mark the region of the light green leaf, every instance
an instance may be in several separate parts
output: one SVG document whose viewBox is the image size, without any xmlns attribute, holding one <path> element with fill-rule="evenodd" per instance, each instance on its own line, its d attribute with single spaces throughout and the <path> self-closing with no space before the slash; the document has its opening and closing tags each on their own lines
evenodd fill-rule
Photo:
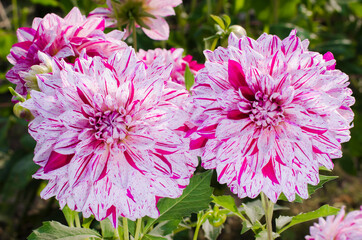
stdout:
<svg viewBox="0 0 362 240">
<path fill-rule="evenodd" d="M 55 7 L 59 6 L 59 3 L 55 0 L 32 0 L 30 1 L 34 4 L 38 4 L 44 6 L 48 6 Z"/>
<path fill-rule="evenodd" d="M 223 19 L 218 16 L 214 15 L 210 15 L 211 18 L 224 30 L 225 30 L 225 25 Z"/>
<path fill-rule="evenodd" d="M 188 91 L 190 90 L 194 83 L 194 80 L 195 78 L 188 65 L 186 65 L 185 73 L 184 78 L 185 76 L 185 86 Z"/>
<path fill-rule="evenodd" d="M 51 222 L 43 222 L 43 226 L 33 231 L 33 233 L 26 239 L 31 240 L 73 240 L 75 239 L 80 240 L 90 238 L 98 239 L 102 239 L 101 235 L 97 232 L 91 229 L 79 228 L 70 227 L 63 225 L 58 222 L 54 221 L 49 221 Z"/>
<path fill-rule="evenodd" d="M 229 210 L 234 213 L 239 213 L 239 212 L 235 203 L 235 199 L 231 196 L 230 195 L 218 196 L 214 196 L 213 194 L 212 199 L 213 197 L 213 202 L 223 207 L 224 208 Z"/>
<path fill-rule="evenodd" d="M 65 205 L 63 209 L 62 210 L 62 211 L 67 222 L 69 226 L 73 227 L 74 226 L 75 214 L 79 214 L 78 213 L 72 210 L 66 205 Z"/>
<path fill-rule="evenodd" d="M 211 196 L 213 189 L 210 185 L 211 178 L 213 172 L 210 170 L 203 173 L 194 175 L 190 180 L 189 185 L 184 189 L 183 193 L 180 197 L 176 199 L 166 198 L 160 199 L 157 205 L 160 214 L 159 218 L 155 219 L 149 219 L 144 229 L 143 233 L 147 233 L 150 227 L 154 225 L 157 222 L 168 220 L 180 219 L 187 216 L 191 215 L 191 213 L 196 213 L 200 211 L 208 208 L 210 203 L 212 199 Z"/>
<path fill-rule="evenodd" d="M 92 215 L 88 218 L 83 218 L 82 225 L 82 227 L 86 228 L 90 228 L 90 226 L 93 220 L 94 220 L 94 216 Z"/>
<path fill-rule="evenodd" d="M 264 230 L 260 232 L 255 236 L 255 240 L 264 240 L 268 239 L 267 230 Z M 272 235 L 273 239 L 275 239 L 280 236 L 278 233 L 274 233 L 273 231 Z"/>
<path fill-rule="evenodd" d="M 215 227 L 210 224 L 209 220 L 206 221 L 206 222 L 202 224 L 202 228 L 205 234 L 205 238 L 209 240 L 217 240 L 217 239 L 221 232 L 223 228 L 223 225 L 219 226 L 220 227 Z"/>
<path fill-rule="evenodd" d="M 338 178 L 338 176 L 330 176 L 320 175 L 320 181 L 317 185 L 313 186 L 314 185 L 308 185 L 308 190 L 309 196 L 313 194 L 326 183 L 330 181 Z M 296 194 L 296 196 L 294 202 L 302 203 L 303 201 L 303 200 L 300 196 Z M 278 200 L 289 201 L 283 193 L 279 196 Z"/>
<path fill-rule="evenodd" d="M 288 216 L 280 216 L 276 219 L 275 220 L 276 224 L 276 228 L 279 230 L 280 229 L 290 222 L 292 219 L 292 217 Z"/>
<path fill-rule="evenodd" d="M 337 214 L 340 210 L 340 209 L 332 207 L 326 204 L 327 205 L 324 205 L 320 208 L 318 210 L 306 213 L 303 213 L 293 217 L 290 223 L 285 227 L 279 231 L 277 232 L 280 233 L 281 233 L 287 229 L 297 224 L 312 220 L 316 219 L 320 217 L 324 217 Z"/>
<path fill-rule="evenodd" d="M 114 236 L 115 230 L 111 222 L 107 217 L 106 219 L 105 219 L 101 221 L 100 222 L 101 229 L 102 233 L 102 236 L 105 238 L 113 238 Z"/>
<path fill-rule="evenodd" d="M 246 204 L 243 203 L 242 205 L 245 212 L 248 217 L 252 223 L 253 224 L 257 221 L 261 219 L 261 217 L 263 217 L 265 213 L 260 200 L 255 200 L 257 201 L 253 201 Z"/>
<path fill-rule="evenodd" d="M 222 18 L 226 24 L 226 25 L 225 29 L 228 28 L 231 22 L 231 20 L 229 16 L 225 14 L 224 14 Z"/>
</svg>

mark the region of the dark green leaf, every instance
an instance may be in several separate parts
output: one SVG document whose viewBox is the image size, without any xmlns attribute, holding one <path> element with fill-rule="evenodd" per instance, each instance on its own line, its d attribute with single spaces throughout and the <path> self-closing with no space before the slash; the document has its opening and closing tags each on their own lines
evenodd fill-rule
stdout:
<svg viewBox="0 0 362 240">
<path fill-rule="evenodd" d="M 143 236 L 142 239 L 143 240 L 167 240 L 167 238 L 162 237 L 158 236 L 154 236 L 147 234 Z"/>
<path fill-rule="evenodd" d="M 78 228 L 70 227 L 63 225 L 58 222 L 52 221 L 48 222 L 44 222 L 42 226 L 39 228 L 33 231 L 33 233 L 26 239 L 31 240 L 68 240 L 93 238 L 96 239 L 102 239 L 100 234 L 97 232 L 93 230 L 84 228 Z"/>
<path fill-rule="evenodd" d="M 184 217 L 189 216 L 193 213 L 196 213 L 200 211 L 208 208 L 211 201 L 211 195 L 213 190 L 210 184 L 212 173 L 211 169 L 203 173 L 194 175 L 190 180 L 190 184 L 187 186 L 180 197 L 176 199 L 166 198 L 161 199 L 157 205 L 159 210 L 160 214 L 159 218 L 155 219 L 149 219 L 144 229 L 144 233 L 147 233 L 150 227 L 154 225 L 157 222 L 168 220 L 182 219 Z"/>
</svg>

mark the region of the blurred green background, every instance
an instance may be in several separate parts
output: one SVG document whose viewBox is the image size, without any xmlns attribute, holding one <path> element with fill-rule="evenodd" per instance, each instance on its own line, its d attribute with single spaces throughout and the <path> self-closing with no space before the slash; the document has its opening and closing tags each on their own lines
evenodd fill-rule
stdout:
<svg viewBox="0 0 362 240">
<path fill-rule="evenodd" d="M 275 34 L 282 38 L 286 37 L 292 29 L 297 29 L 299 37 L 311 40 L 309 49 L 323 53 L 329 51 L 333 53 L 337 61 L 337 68 L 349 75 L 356 103 L 353 107 L 355 114 L 354 127 L 351 132 L 351 141 L 343 145 L 344 155 L 342 159 L 335 160 L 335 168 L 330 175 L 338 175 L 339 179 L 327 184 L 314 195 L 303 203 L 281 203 L 291 208 L 283 214 L 295 214 L 316 209 L 326 203 L 339 207 L 346 204 L 348 210 L 358 209 L 362 202 L 362 52 L 362 1 L 357 0 L 217 0 L 188 0 L 176 8 L 176 16 L 166 18 L 171 28 L 169 41 L 153 41 L 138 31 L 138 46 L 143 49 L 180 47 L 184 48 L 186 54 L 190 54 L 200 62 L 205 61 L 202 52 L 205 48 L 204 39 L 216 34 L 215 22 L 208 15 L 213 14 L 219 16 L 226 14 L 231 17 L 231 23 L 243 26 L 250 37 L 256 38 L 264 32 Z M 15 30 L 19 27 L 30 27 L 34 17 L 43 17 L 48 13 L 55 13 L 63 17 L 68 13 L 73 6 L 78 6 L 85 15 L 101 4 L 103 0 L 1 0 L 0 5 L 0 239 L 25 239 L 33 229 L 38 228 L 42 221 L 51 220 L 65 221 L 55 199 L 43 200 L 38 195 L 45 183 L 31 178 L 38 168 L 32 161 L 35 142 L 27 133 L 27 122 L 14 116 L 12 110 L 13 104 L 7 87 L 12 86 L 5 78 L 5 74 L 11 67 L 6 58 L 12 45 L 17 42 Z M 241 225 L 236 218 L 229 218 L 219 239 L 249 239 L 247 235 L 240 236 Z M 293 228 L 285 233 L 282 239 L 304 239 L 312 222 Z"/>
</svg>

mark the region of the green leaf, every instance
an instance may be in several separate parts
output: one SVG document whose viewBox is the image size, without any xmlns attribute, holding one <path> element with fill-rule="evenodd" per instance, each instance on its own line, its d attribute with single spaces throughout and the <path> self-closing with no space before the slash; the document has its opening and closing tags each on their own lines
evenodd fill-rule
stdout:
<svg viewBox="0 0 362 240">
<path fill-rule="evenodd" d="M 114 228 L 112 224 L 108 218 L 105 219 L 101 221 L 100 222 L 101 229 L 103 238 L 113 238 L 114 236 L 115 229 Z"/>
<path fill-rule="evenodd" d="M 30 1 L 34 4 L 39 4 L 44 6 L 48 6 L 55 7 L 59 6 L 59 3 L 55 0 L 32 0 Z"/>
<path fill-rule="evenodd" d="M 90 228 L 90 226 L 93 220 L 94 220 L 94 216 L 92 215 L 88 218 L 83 218 L 82 225 L 82 227 L 86 228 Z"/>
<path fill-rule="evenodd" d="M 280 229 L 290 222 L 292 219 L 292 217 L 288 216 L 280 216 L 276 219 L 275 220 L 276 224 L 276 228 L 279 230 Z"/>
<path fill-rule="evenodd" d="M 167 220 L 181 219 L 181 218 L 192 215 L 190 213 L 196 213 L 200 211 L 208 208 L 210 203 L 212 199 L 211 196 L 213 189 L 210 185 L 210 183 L 213 172 L 210 170 L 203 173 L 194 175 L 190 180 L 189 185 L 184 189 L 183 193 L 180 197 L 176 199 L 166 198 L 160 199 L 157 205 L 160 214 L 159 218 L 155 219 L 149 219 L 144 229 L 143 233 L 147 233 L 150 227 L 154 225 L 155 223 Z"/>
<path fill-rule="evenodd" d="M 215 227 L 211 224 L 210 223 L 208 219 L 206 222 L 202 224 L 202 228 L 205 234 L 205 238 L 209 240 L 217 240 L 218 236 L 220 235 L 223 228 L 223 225 L 219 226 L 220 227 Z"/>
<path fill-rule="evenodd" d="M 211 18 L 224 30 L 226 29 L 225 26 L 223 19 L 218 16 L 214 15 L 210 15 Z"/>
<path fill-rule="evenodd" d="M 330 176 L 320 175 L 320 181 L 317 185 L 313 186 L 314 185 L 308 185 L 308 190 L 309 196 L 310 196 L 315 193 L 315 191 L 322 187 L 324 184 L 330 181 L 338 178 L 338 176 Z M 300 196 L 296 194 L 294 202 L 302 203 L 303 201 L 303 200 Z M 289 201 L 283 193 L 279 196 L 278 200 Z"/>
<path fill-rule="evenodd" d="M 69 226 L 73 227 L 74 226 L 75 214 L 79 214 L 69 208 L 67 205 L 65 205 L 62 210 L 62 211 L 67 222 Z"/>
<path fill-rule="evenodd" d="M 222 18 L 226 24 L 225 30 L 227 28 L 228 28 L 231 23 L 231 20 L 229 16 L 225 14 L 224 14 Z"/>
<path fill-rule="evenodd" d="M 162 237 L 158 236 L 154 236 L 147 234 L 143 236 L 142 239 L 143 240 L 167 240 L 167 238 Z"/>
<path fill-rule="evenodd" d="M 212 199 L 213 197 L 213 202 L 223 207 L 224 208 L 229 210 L 234 213 L 239 213 L 239 212 L 235 203 L 235 199 L 231 196 L 230 195 L 218 196 L 214 196 L 213 194 Z"/>
<path fill-rule="evenodd" d="M 31 240 L 68 240 L 93 238 L 96 239 L 102 239 L 101 235 L 97 232 L 93 230 L 89 229 L 81 228 L 68 227 L 59 223 L 60 222 L 53 221 L 49 221 L 51 222 L 43 222 L 43 226 L 33 231 L 33 233 L 26 239 Z"/>
<path fill-rule="evenodd" d="M 326 204 L 319 208 L 318 210 L 306 213 L 303 213 L 293 217 L 291 221 L 287 226 L 277 232 L 280 233 L 281 233 L 287 229 L 297 224 L 305 222 L 316 219 L 321 217 L 325 217 L 331 215 L 336 215 L 340 210 L 340 209 L 332 207 Z"/>
<path fill-rule="evenodd" d="M 267 230 L 264 230 L 260 232 L 255 236 L 255 240 L 264 240 L 268 239 L 268 237 Z M 273 232 L 272 235 L 273 239 L 275 239 L 280 236 L 278 233 Z"/>
<path fill-rule="evenodd" d="M 188 91 L 190 90 L 194 83 L 194 80 L 195 78 L 188 65 L 186 65 L 185 73 L 184 78 L 185 76 L 185 86 Z"/>
<path fill-rule="evenodd" d="M 261 217 L 263 217 L 265 213 L 260 200 L 256 200 L 245 204 L 243 203 L 242 205 L 244 210 L 246 214 L 250 220 L 252 224 L 261 219 Z"/>
<path fill-rule="evenodd" d="M 172 234 L 172 233 L 179 225 L 181 221 L 181 219 L 175 219 L 177 220 L 164 221 L 160 223 L 149 232 L 150 235 L 155 236 L 166 236 Z"/>
</svg>

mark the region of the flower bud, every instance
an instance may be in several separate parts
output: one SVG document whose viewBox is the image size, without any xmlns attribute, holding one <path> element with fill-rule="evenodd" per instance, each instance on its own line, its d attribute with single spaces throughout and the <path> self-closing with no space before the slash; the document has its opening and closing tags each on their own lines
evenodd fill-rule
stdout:
<svg viewBox="0 0 362 240">
<path fill-rule="evenodd" d="M 13 108 L 14 115 L 18 117 L 19 118 L 21 118 L 27 120 L 32 120 L 34 118 L 30 111 L 27 109 L 21 106 L 20 103 L 16 103 Z"/>
<path fill-rule="evenodd" d="M 238 25 L 233 25 L 229 27 L 230 32 L 234 33 L 238 38 L 243 37 L 241 36 L 245 36 L 247 35 L 246 30 L 242 27 Z"/>
</svg>

